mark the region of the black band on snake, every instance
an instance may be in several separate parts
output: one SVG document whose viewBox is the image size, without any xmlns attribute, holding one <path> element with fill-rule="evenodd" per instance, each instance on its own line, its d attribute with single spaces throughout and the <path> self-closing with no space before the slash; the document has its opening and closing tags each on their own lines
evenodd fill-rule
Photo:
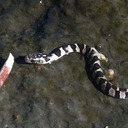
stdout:
<svg viewBox="0 0 128 128">
<path fill-rule="evenodd" d="M 91 75 L 91 79 L 93 80 L 92 84 L 93 83 L 97 89 L 106 95 L 110 96 L 115 98 L 124 99 L 128 98 L 128 89 L 122 88 L 117 87 L 108 81 L 105 76 L 102 69 L 101 68 L 100 60 L 106 60 L 107 62 L 107 58 L 104 55 L 100 53 L 93 47 L 91 47 L 87 45 L 80 43 L 76 43 L 72 44 L 69 44 L 56 48 L 49 53 L 50 54 L 37 53 L 33 53 L 26 56 L 25 59 L 27 63 L 45 64 L 51 64 L 51 62 L 55 61 L 62 57 L 62 56 L 67 55 L 70 53 L 75 52 L 82 54 L 85 57 L 86 63 L 88 66 L 89 74 Z"/>
</svg>

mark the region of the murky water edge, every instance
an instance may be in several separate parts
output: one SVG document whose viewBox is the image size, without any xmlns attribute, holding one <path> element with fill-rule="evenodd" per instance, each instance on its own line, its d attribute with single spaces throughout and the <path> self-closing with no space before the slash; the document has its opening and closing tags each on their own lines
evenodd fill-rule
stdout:
<svg viewBox="0 0 128 128">
<path fill-rule="evenodd" d="M 108 1 L 108 0 L 101 1 L 85 0 L 62 0 L 58 1 L 50 0 L 30 0 L 21 0 L 17 1 L 11 0 L 6 1 L 0 0 L 0 57 L 6 59 L 9 53 L 11 52 L 15 58 L 26 55 L 33 52 L 47 52 L 59 46 L 70 43 L 77 42 L 83 42 L 91 46 L 95 46 L 104 54 L 108 57 L 109 61 L 107 63 L 102 61 L 102 65 L 107 77 L 107 69 L 112 68 L 115 72 L 115 76 L 113 82 L 116 86 L 128 88 L 128 82 L 127 78 L 128 74 L 128 35 L 127 37 L 128 31 L 127 27 L 128 25 L 128 4 L 127 0 L 123 1 L 117 0 Z M 97 91 L 89 80 L 86 73 L 84 59 L 80 54 L 73 53 L 49 65 L 30 65 L 21 63 L 19 60 L 15 62 L 13 69 L 7 80 L 0 91 L 0 127 L 3 128 L 75 128 L 108 128 L 127 128 L 128 124 L 127 115 L 128 117 L 127 100 L 120 100 L 108 97 Z"/>
</svg>

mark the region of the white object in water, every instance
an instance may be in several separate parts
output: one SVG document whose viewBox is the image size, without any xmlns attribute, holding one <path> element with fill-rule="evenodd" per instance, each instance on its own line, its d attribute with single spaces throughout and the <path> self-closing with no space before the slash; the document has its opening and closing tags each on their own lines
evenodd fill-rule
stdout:
<svg viewBox="0 0 128 128">
<path fill-rule="evenodd" d="M 4 64 L 0 71 L 0 89 L 7 78 L 9 74 L 10 73 L 14 63 L 14 58 L 12 54 L 10 53 L 8 58 Z"/>
</svg>

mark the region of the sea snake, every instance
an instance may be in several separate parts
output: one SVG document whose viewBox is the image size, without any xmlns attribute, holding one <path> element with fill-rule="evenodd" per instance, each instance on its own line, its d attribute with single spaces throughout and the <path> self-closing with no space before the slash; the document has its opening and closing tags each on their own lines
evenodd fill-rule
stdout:
<svg viewBox="0 0 128 128">
<path fill-rule="evenodd" d="M 82 43 L 72 43 L 74 44 L 69 44 L 58 47 L 54 49 L 49 53 L 47 54 L 39 53 L 35 53 L 29 54 L 25 57 L 25 61 L 28 63 L 45 64 L 51 64 L 51 62 L 55 61 L 61 58 L 62 56 L 67 55 L 70 53 L 75 52 L 82 54 L 85 58 L 86 63 L 88 72 L 88 76 L 90 76 L 90 79 L 92 83 L 93 83 L 96 88 L 104 94 L 115 98 L 124 99 L 128 98 L 128 89 L 117 87 L 107 80 L 104 74 L 102 69 L 101 68 L 100 60 L 106 60 L 107 62 L 107 58 L 104 55 L 100 53 L 93 47 L 91 47 Z"/>
</svg>

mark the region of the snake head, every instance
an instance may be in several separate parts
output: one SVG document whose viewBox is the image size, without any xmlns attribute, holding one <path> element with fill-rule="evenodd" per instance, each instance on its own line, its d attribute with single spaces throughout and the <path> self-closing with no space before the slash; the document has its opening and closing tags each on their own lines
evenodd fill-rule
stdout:
<svg viewBox="0 0 128 128">
<path fill-rule="evenodd" d="M 25 61 L 28 63 L 34 63 L 34 60 L 36 57 L 34 53 L 30 54 L 29 54 L 25 57 Z"/>
<path fill-rule="evenodd" d="M 46 55 L 41 53 L 31 53 L 33 54 L 29 54 L 25 57 L 25 61 L 28 63 L 32 63 L 41 64 L 45 64 L 47 60 Z"/>
</svg>

